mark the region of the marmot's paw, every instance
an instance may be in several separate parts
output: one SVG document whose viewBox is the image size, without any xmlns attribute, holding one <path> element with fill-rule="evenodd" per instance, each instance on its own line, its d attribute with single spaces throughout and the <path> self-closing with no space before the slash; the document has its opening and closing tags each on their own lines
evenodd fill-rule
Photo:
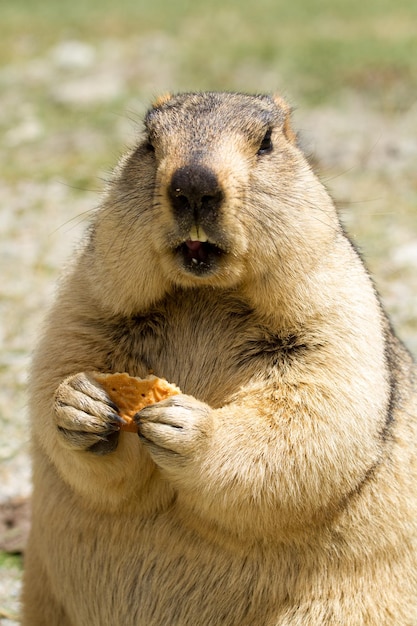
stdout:
<svg viewBox="0 0 417 626">
<path fill-rule="evenodd" d="M 138 425 L 138 432 L 139 436 L 149 451 L 156 464 L 163 468 L 168 470 L 183 464 L 194 455 L 204 442 L 210 430 L 212 418 L 212 411 L 210 407 L 190 396 L 180 394 L 145 408 L 135 415 L 135 420 Z"/>
<path fill-rule="evenodd" d="M 76 450 L 88 450 L 97 454 L 105 454 L 114 450 L 117 446 L 121 420 L 117 413 L 117 408 L 111 401 L 108 395 L 89 373 L 79 373 L 64 380 L 59 386 L 55 395 L 55 420 L 61 439 L 66 447 Z"/>
</svg>

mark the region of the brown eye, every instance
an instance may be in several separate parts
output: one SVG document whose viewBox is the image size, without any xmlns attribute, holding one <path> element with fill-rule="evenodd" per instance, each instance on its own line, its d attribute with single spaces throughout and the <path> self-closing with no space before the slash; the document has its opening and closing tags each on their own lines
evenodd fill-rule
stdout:
<svg viewBox="0 0 417 626">
<path fill-rule="evenodd" d="M 269 153 L 273 150 L 273 144 L 271 139 L 272 131 L 271 129 L 268 129 L 261 143 L 257 153 L 259 155 L 263 155 Z"/>
</svg>

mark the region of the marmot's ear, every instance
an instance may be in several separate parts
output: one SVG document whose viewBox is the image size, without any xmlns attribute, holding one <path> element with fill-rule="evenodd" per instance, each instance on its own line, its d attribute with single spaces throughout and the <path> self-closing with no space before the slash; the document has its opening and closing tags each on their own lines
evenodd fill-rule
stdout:
<svg viewBox="0 0 417 626">
<path fill-rule="evenodd" d="M 158 108 L 162 106 L 168 102 L 172 97 L 172 93 L 166 92 L 158 97 L 152 104 L 152 108 Z"/>
<path fill-rule="evenodd" d="M 278 108 L 282 111 L 283 115 L 283 124 L 282 126 L 283 132 L 288 141 L 292 143 L 296 144 L 297 140 L 297 135 L 293 130 L 291 126 L 291 115 L 292 111 L 290 107 L 287 103 L 280 95 L 274 94 L 273 99 Z"/>
</svg>

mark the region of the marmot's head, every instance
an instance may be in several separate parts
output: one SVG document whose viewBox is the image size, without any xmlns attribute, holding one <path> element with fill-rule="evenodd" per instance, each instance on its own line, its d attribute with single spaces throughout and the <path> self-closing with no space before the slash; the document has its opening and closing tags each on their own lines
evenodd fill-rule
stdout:
<svg viewBox="0 0 417 626">
<path fill-rule="evenodd" d="M 304 157 L 296 145 L 296 139 L 289 122 L 289 107 L 278 97 L 209 92 L 164 96 L 156 101 L 145 117 L 145 135 L 137 148 L 127 155 L 119 167 L 101 218 L 107 222 L 106 230 L 121 267 L 126 256 L 125 266 L 133 281 L 133 271 L 146 272 L 152 259 L 152 273 L 167 290 L 169 286 L 194 287 L 236 287 L 242 281 L 289 262 L 303 263 L 305 254 L 317 254 L 319 239 L 328 236 L 335 223 L 327 195 L 312 173 Z"/>
<path fill-rule="evenodd" d="M 147 137 L 146 146 L 156 163 L 155 202 L 160 211 L 161 228 L 155 242 L 166 271 L 175 273 L 175 281 L 186 284 L 228 284 L 238 279 L 245 268 L 245 256 L 250 246 L 251 230 L 256 228 L 256 223 L 250 224 L 254 213 L 249 206 L 254 195 L 253 185 L 268 184 L 261 172 L 257 181 L 257 170 L 263 170 L 267 161 L 278 147 L 274 143 L 287 125 L 287 109 L 279 106 L 268 96 L 255 97 L 237 94 L 202 93 L 164 97 L 156 102 L 145 118 Z M 256 222 L 261 218 L 258 204 Z M 285 140 L 294 141 L 292 133 Z"/>
</svg>

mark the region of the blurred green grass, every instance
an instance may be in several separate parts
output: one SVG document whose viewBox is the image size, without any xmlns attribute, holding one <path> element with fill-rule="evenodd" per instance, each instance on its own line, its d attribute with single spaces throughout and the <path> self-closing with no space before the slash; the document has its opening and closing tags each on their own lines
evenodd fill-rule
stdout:
<svg viewBox="0 0 417 626">
<path fill-rule="evenodd" d="M 213 0 L 209 3 L 201 0 L 157 0 L 147 1 L 121 0 L 117 3 L 107 0 L 73 0 L 66 2 L 51 0 L 1 0 L 2 37 L 0 43 L 0 63 L 30 53 L 39 54 L 59 39 L 73 37 L 94 41 L 163 33 L 176 41 L 171 51 L 178 59 L 179 72 L 175 75 L 175 85 L 166 85 L 179 89 L 231 89 L 257 90 L 260 73 L 269 74 L 273 88 L 285 87 L 299 99 L 313 104 L 334 98 L 345 89 L 356 89 L 367 93 L 379 107 L 402 108 L 414 100 L 417 87 L 417 3 L 413 0 L 295 0 Z"/>
<path fill-rule="evenodd" d="M 0 567 L 14 568 L 18 570 L 21 570 L 23 566 L 22 558 L 21 555 L 15 554 L 11 554 L 4 552 L 0 550 Z"/>
</svg>

